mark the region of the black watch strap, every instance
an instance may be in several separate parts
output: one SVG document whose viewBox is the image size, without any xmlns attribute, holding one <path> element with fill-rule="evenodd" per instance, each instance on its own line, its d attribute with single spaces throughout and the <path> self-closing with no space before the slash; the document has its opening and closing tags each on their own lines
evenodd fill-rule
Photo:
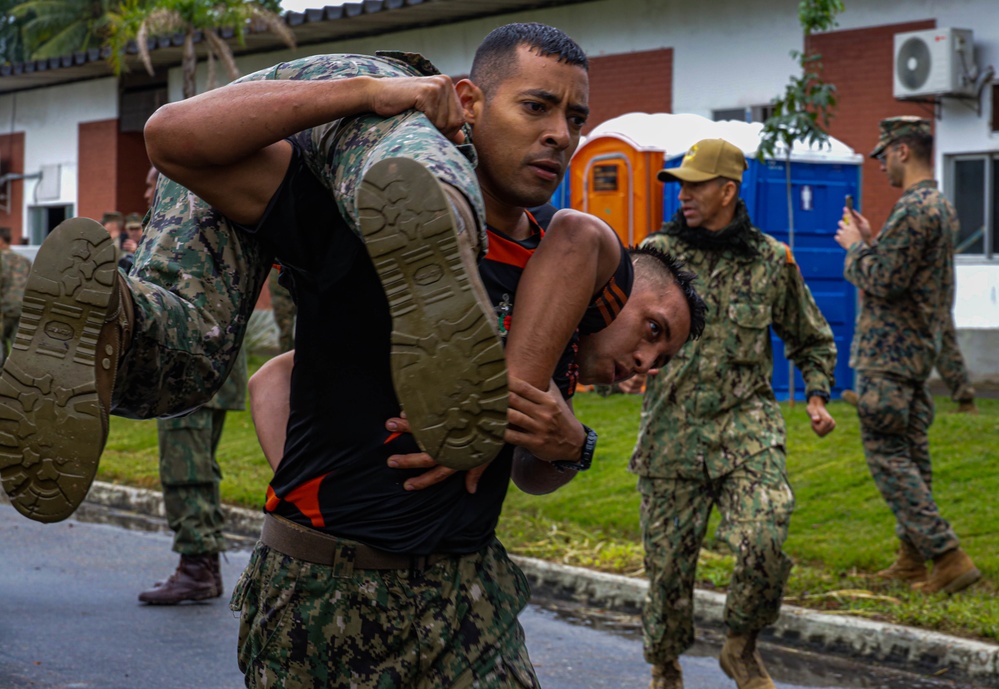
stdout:
<svg viewBox="0 0 999 689">
<path fill-rule="evenodd" d="M 558 471 L 584 471 L 589 469 L 591 465 L 597 442 L 598 435 L 595 431 L 584 424 L 580 424 L 586 433 L 586 437 L 579 460 L 575 461 L 562 460 L 554 461 L 551 463 Z"/>
</svg>

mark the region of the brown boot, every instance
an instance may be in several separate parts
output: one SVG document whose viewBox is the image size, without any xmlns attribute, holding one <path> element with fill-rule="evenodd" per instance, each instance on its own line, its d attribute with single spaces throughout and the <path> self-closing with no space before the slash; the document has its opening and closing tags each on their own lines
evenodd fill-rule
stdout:
<svg viewBox="0 0 999 689">
<path fill-rule="evenodd" d="M 139 594 L 138 601 L 155 605 L 173 605 L 186 601 L 198 601 L 221 596 L 221 591 L 217 586 L 212 564 L 218 567 L 218 554 L 206 554 L 204 555 L 181 555 L 179 564 L 175 572 L 165 581 Z"/>
<path fill-rule="evenodd" d="M 888 568 L 877 572 L 878 577 L 886 579 L 892 579 L 910 582 L 921 582 L 927 580 L 927 570 L 924 559 L 918 550 L 910 543 L 906 541 L 901 541 L 896 561 Z"/>
<path fill-rule="evenodd" d="M 723 647 L 719 658 L 721 667 L 727 676 L 733 679 L 739 689 L 777 689 L 766 670 L 756 647 L 757 632 L 741 635 L 729 634 Z"/>
<path fill-rule="evenodd" d="M 68 518 L 84 499 L 93 480 L 108 433 L 108 413 L 119 359 L 130 341 L 133 318 L 131 297 L 117 271 L 115 244 L 101 224 L 86 218 L 71 218 L 54 229 L 39 250 L 27 280 L 19 326 L 0 380 L 0 478 L 13 506 L 27 517 L 45 523 Z"/>
<path fill-rule="evenodd" d="M 677 659 L 664 664 L 654 664 L 652 667 L 652 679 L 648 689 L 683 689 L 682 669 Z"/>
<path fill-rule="evenodd" d="M 939 556 L 933 558 L 933 567 L 928 581 L 913 584 L 912 589 L 927 594 L 941 592 L 952 594 L 961 591 L 978 581 L 981 577 L 981 572 L 977 569 L 969 556 L 960 548 L 955 548 Z"/>
<path fill-rule="evenodd" d="M 962 413 L 974 415 L 978 415 L 979 411 L 974 400 L 964 401 L 959 402 L 955 413 Z"/>
<path fill-rule="evenodd" d="M 841 395 L 841 400 L 857 408 L 859 399 L 855 391 L 849 390 L 844 390 Z"/>
<path fill-rule="evenodd" d="M 209 562 L 217 592 L 215 597 L 221 597 L 225 591 L 221 574 L 219 554 L 215 553 L 211 558 Z"/>
</svg>

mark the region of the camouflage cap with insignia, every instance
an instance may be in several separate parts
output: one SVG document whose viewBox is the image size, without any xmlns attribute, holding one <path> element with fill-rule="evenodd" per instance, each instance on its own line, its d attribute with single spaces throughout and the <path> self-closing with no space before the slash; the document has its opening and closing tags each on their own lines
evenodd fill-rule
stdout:
<svg viewBox="0 0 999 689">
<path fill-rule="evenodd" d="M 101 219 L 101 224 L 105 224 L 109 222 L 113 222 L 122 223 L 124 218 L 123 213 L 116 211 L 105 211 Z"/>
<path fill-rule="evenodd" d="M 739 147 L 722 139 L 705 139 L 694 144 L 685 155 L 679 167 L 660 170 L 657 175 L 657 179 L 662 182 L 673 182 L 677 181 L 700 182 L 721 177 L 740 182 L 747 165 L 744 153 Z"/>
<path fill-rule="evenodd" d="M 870 158 L 878 158 L 887 146 L 902 137 L 913 135 L 925 137 L 932 135 L 929 120 L 916 116 L 900 116 L 884 119 L 879 123 L 880 135 L 876 146 L 870 154 Z"/>
</svg>

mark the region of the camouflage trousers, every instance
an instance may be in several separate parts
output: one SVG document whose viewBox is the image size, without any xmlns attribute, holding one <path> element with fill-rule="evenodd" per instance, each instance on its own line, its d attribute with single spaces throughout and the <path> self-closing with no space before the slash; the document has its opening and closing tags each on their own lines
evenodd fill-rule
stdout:
<svg viewBox="0 0 999 689">
<path fill-rule="evenodd" d="M 279 337 L 278 344 L 279 352 L 287 352 L 294 348 L 294 329 L 296 314 L 296 307 L 289 291 L 278 283 L 278 278 L 280 272 L 277 268 L 271 270 L 268 282 L 268 287 L 270 294 L 273 314 Z"/>
<path fill-rule="evenodd" d="M 160 174 L 150 219 L 126 281 L 136 306 L 133 338 L 127 353 L 121 359 L 112 402 L 112 412 L 123 417 L 146 418 L 183 413 L 206 402 L 222 384 L 235 359 L 258 296 L 274 260 L 251 234 L 239 231 L 222 216 L 177 183 Z M 335 121 L 295 135 L 308 165 L 334 197 L 348 225 L 359 234 L 353 195 L 366 169 L 387 157 L 405 156 L 421 162 L 443 182 L 460 188 L 478 214 L 481 233 L 484 237 L 484 204 L 475 178 L 472 149 L 455 147 L 420 113 L 412 111 L 393 117 L 365 115 Z M 373 57 L 350 55 L 323 55 L 288 62 L 247 76 L 241 80 L 274 79 L 331 79 L 365 75 L 386 77 L 423 75 L 434 68 L 417 56 Z"/>
<path fill-rule="evenodd" d="M 240 614 L 238 662 L 248 688 L 310 689 L 316 687 L 363 689 L 435 689 L 439 688 L 516 689 L 539 686 L 527 652 L 523 631 L 516 617 L 529 600 L 529 585 L 497 540 L 478 553 L 447 558 L 424 570 L 354 570 L 349 555 L 351 542 L 343 540 L 343 550 L 336 553 L 336 566 L 326 566 L 299 560 L 259 543 L 233 592 L 229 608 Z"/>
<path fill-rule="evenodd" d="M 222 476 L 220 467 L 216 460 L 216 452 L 224 425 L 226 410 L 201 408 L 187 416 L 157 420 L 160 458 L 159 470 L 168 525 L 174 533 L 173 550 L 183 555 L 196 555 L 217 553 L 225 550 L 225 542 L 222 530 L 224 523 L 219 492 L 219 486 Z"/>
<path fill-rule="evenodd" d="M 940 351 L 936 363 L 936 368 L 942 379 L 950 391 L 954 402 L 972 402 L 975 398 L 975 390 L 970 381 L 963 356 L 957 341 L 955 326 L 951 318 L 950 327 L 944 328 Z"/>
<path fill-rule="evenodd" d="M 638 487 L 641 497 L 641 523 L 649 588 L 643 609 L 644 654 L 648 663 L 664 664 L 678 658 L 694 642 L 693 599 L 697 561 L 705 537 L 712 507 L 716 507 L 722 516 L 716 535 L 730 547 L 736 558 L 724 612 L 725 627 L 738 634 L 756 631 L 774 623 L 778 619 L 783 591 L 793 563 L 783 550 L 795 501 L 786 474 L 784 449 L 776 446 L 763 451 L 727 475 L 715 479 L 661 478 L 639 477 Z"/>
<path fill-rule="evenodd" d="M 933 402 L 923 382 L 902 380 L 895 377 L 861 372 L 858 376 L 858 411 L 862 441 L 868 466 L 875 483 L 896 519 L 896 534 L 900 540 L 910 542 L 927 560 L 959 546 L 958 538 L 946 520 L 941 516 L 931 492 L 932 475 L 928 432 L 934 417 Z"/>
<path fill-rule="evenodd" d="M 15 314 L 2 315 L 2 340 L 0 340 L 0 365 L 4 362 L 12 344 L 17 329 L 20 313 Z"/>
</svg>

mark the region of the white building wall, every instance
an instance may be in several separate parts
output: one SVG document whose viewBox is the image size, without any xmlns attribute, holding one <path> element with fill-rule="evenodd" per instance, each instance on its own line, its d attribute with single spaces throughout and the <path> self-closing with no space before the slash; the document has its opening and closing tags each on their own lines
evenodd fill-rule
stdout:
<svg viewBox="0 0 999 689">
<path fill-rule="evenodd" d="M 59 170 L 58 198 L 40 200 L 36 197 L 41 179 L 25 179 L 22 211 L 28 232 L 29 206 L 73 204 L 74 208 L 78 207 L 78 175 L 79 123 L 111 119 L 118 117 L 118 91 L 116 78 L 107 78 L 0 96 L 0 128 L 7 132 L 24 132 L 25 145 L 24 174 L 31 175 L 41 172 L 43 168 Z"/>
</svg>

